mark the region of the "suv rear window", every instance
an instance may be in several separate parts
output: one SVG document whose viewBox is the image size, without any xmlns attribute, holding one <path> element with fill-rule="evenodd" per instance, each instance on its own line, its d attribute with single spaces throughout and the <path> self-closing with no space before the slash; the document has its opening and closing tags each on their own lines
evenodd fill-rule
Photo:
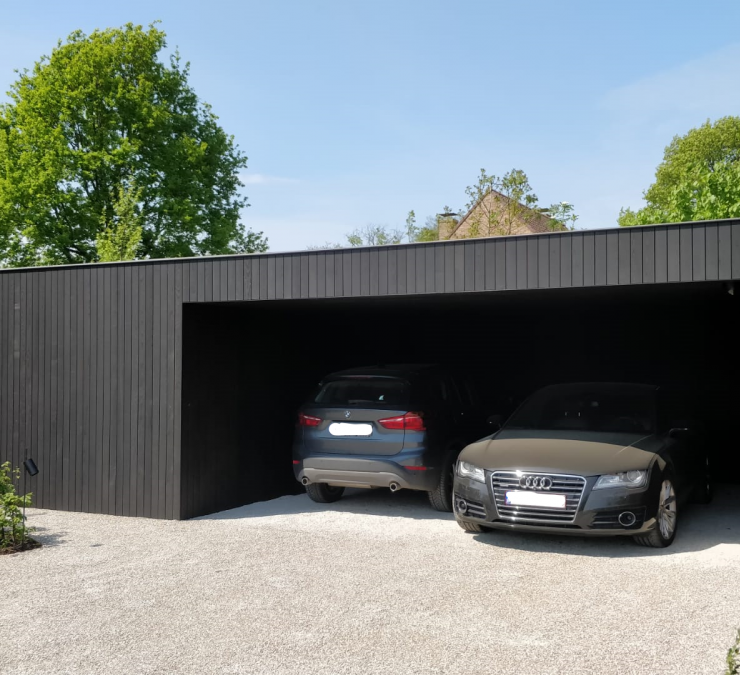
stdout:
<svg viewBox="0 0 740 675">
<path fill-rule="evenodd" d="M 408 400 L 408 390 L 409 386 L 405 381 L 384 377 L 376 378 L 344 378 L 330 381 L 323 384 L 319 390 L 314 400 L 317 404 L 342 406 L 369 405 L 380 407 L 396 408 L 404 406 Z"/>
</svg>

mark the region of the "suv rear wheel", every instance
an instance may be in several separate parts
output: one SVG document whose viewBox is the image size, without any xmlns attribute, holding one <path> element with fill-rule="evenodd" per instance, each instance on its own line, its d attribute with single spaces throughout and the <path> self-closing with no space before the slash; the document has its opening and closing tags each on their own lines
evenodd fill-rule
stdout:
<svg viewBox="0 0 740 675">
<path fill-rule="evenodd" d="M 343 495 L 346 488 L 322 483 L 312 483 L 306 486 L 306 491 L 311 500 L 318 503 L 330 503 L 338 501 Z"/>
<path fill-rule="evenodd" d="M 432 490 L 428 492 L 430 503 L 435 510 L 443 512 L 452 512 L 452 494 L 454 475 L 455 462 L 460 451 L 459 449 L 450 454 L 447 459 L 443 467 L 437 486 Z"/>
</svg>

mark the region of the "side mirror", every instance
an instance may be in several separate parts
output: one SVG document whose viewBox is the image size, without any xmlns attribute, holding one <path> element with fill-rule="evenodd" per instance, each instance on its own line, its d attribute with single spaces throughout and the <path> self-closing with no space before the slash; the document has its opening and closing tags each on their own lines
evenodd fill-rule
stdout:
<svg viewBox="0 0 740 675">
<path fill-rule="evenodd" d="M 494 414 L 487 419 L 487 423 L 491 426 L 496 430 L 500 429 L 503 425 L 504 419 L 503 415 L 499 414 Z"/>
</svg>

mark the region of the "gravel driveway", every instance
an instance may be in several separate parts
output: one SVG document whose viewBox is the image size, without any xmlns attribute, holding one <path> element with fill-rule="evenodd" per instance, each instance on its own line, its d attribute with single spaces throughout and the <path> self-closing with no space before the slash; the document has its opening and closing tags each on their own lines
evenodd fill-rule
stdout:
<svg viewBox="0 0 740 675">
<path fill-rule="evenodd" d="M 471 536 L 458 528 L 451 517 L 430 511 L 423 493 L 356 492 L 325 509 L 302 496 L 282 498 L 185 523 L 33 510 L 29 517 L 45 547 L 28 553 L 0 557 L 0 673 L 126 673 L 289 673 L 338 675 L 346 673 L 563 674 L 629 673 L 694 675 L 723 672 L 724 655 L 740 622 L 740 488 L 724 489 L 713 506 L 686 509 L 676 543 L 666 552 L 641 549 L 627 540 L 594 540 L 501 533 Z"/>
</svg>

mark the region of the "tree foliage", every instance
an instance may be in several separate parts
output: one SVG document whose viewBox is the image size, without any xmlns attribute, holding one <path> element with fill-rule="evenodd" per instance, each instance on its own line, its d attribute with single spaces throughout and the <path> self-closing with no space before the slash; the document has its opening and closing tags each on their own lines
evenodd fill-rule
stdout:
<svg viewBox="0 0 740 675">
<path fill-rule="evenodd" d="M 469 227 L 463 232 L 457 232 L 455 236 L 467 238 L 513 234 L 518 228 L 535 220 L 545 221 L 553 231 L 573 230 L 578 219 L 573 204 L 566 202 L 555 203 L 546 208 L 538 207 L 538 200 L 529 183 L 527 175 L 521 170 L 513 169 L 502 177 L 487 174 L 485 169 L 481 169 L 477 183 L 466 188 Z M 378 225 L 369 225 L 356 229 L 345 237 L 349 247 L 427 242 L 448 239 L 455 230 L 461 215 L 446 205 L 441 213 L 426 218 L 424 226 L 418 226 L 414 209 L 408 212 L 404 230 Z M 322 249 L 341 248 L 342 244 L 327 242 L 322 246 L 312 246 L 308 249 Z"/>
<path fill-rule="evenodd" d="M 120 185 L 118 198 L 114 204 L 114 220 L 109 224 L 103 220 L 102 225 L 105 229 L 100 232 L 96 241 L 96 245 L 100 262 L 110 262 L 135 259 L 140 245 L 143 228 L 141 217 L 136 206 L 140 198 L 140 191 L 131 187 L 125 188 Z"/>
<path fill-rule="evenodd" d="M 166 65 L 157 56 L 166 46 L 165 33 L 155 27 L 127 26 L 85 34 L 77 30 L 32 68 L 21 72 L 9 92 L 10 101 L 0 106 L 0 264 L 21 265 L 93 262 L 118 250 L 142 259 L 265 250 L 267 245 L 261 234 L 247 231 L 240 225 L 240 210 L 248 205 L 240 193 L 239 170 L 245 167 L 247 158 L 220 126 L 210 107 L 199 100 L 188 82 L 189 68 L 175 51 Z M 134 246 L 139 227 L 140 239 Z"/>
<path fill-rule="evenodd" d="M 550 217 L 561 229 L 571 231 L 575 230 L 575 225 L 579 217 L 575 212 L 575 208 L 573 204 L 566 202 L 553 203 L 550 207 L 542 209 L 540 211 Z"/>
<path fill-rule="evenodd" d="M 468 232 L 469 237 L 510 235 L 519 226 L 540 217 L 536 210 L 538 199 L 532 189 L 527 176 L 522 170 L 513 169 L 501 177 L 490 175 L 482 168 L 476 183 L 465 190 L 468 197 L 467 209 L 472 210 Z"/>
<path fill-rule="evenodd" d="M 394 245 L 406 242 L 411 243 L 421 241 L 429 241 L 436 240 L 436 229 L 434 238 L 424 238 L 431 235 L 428 226 L 419 228 L 416 224 L 416 213 L 412 210 L 406 215 L 405 230 L 393 229 L 384 225 L 371 224 L 357 228 L 346 235 L 346 242 L 345 246 L 350 247 Z M 309 250 L 331 249 L 342 248 L 342 244 L 328 242 L 319 246 L 309 246 Z"/>
<path fill-rule="evenodd" d="M 708 121 L 700 127 L 691 130 L 682 137 L 676 136 L 666 148 L 663 161 L 656 170 L 655 182 L 644 192 L 645 206 L 636 211 L 627 208 L 620 211 L 618 221 L 620 226 L 631 226 L 645 224 L 679 222 L 740 217 L 740 117 L 724 117 L 713 123 Z"/>
</svg>

